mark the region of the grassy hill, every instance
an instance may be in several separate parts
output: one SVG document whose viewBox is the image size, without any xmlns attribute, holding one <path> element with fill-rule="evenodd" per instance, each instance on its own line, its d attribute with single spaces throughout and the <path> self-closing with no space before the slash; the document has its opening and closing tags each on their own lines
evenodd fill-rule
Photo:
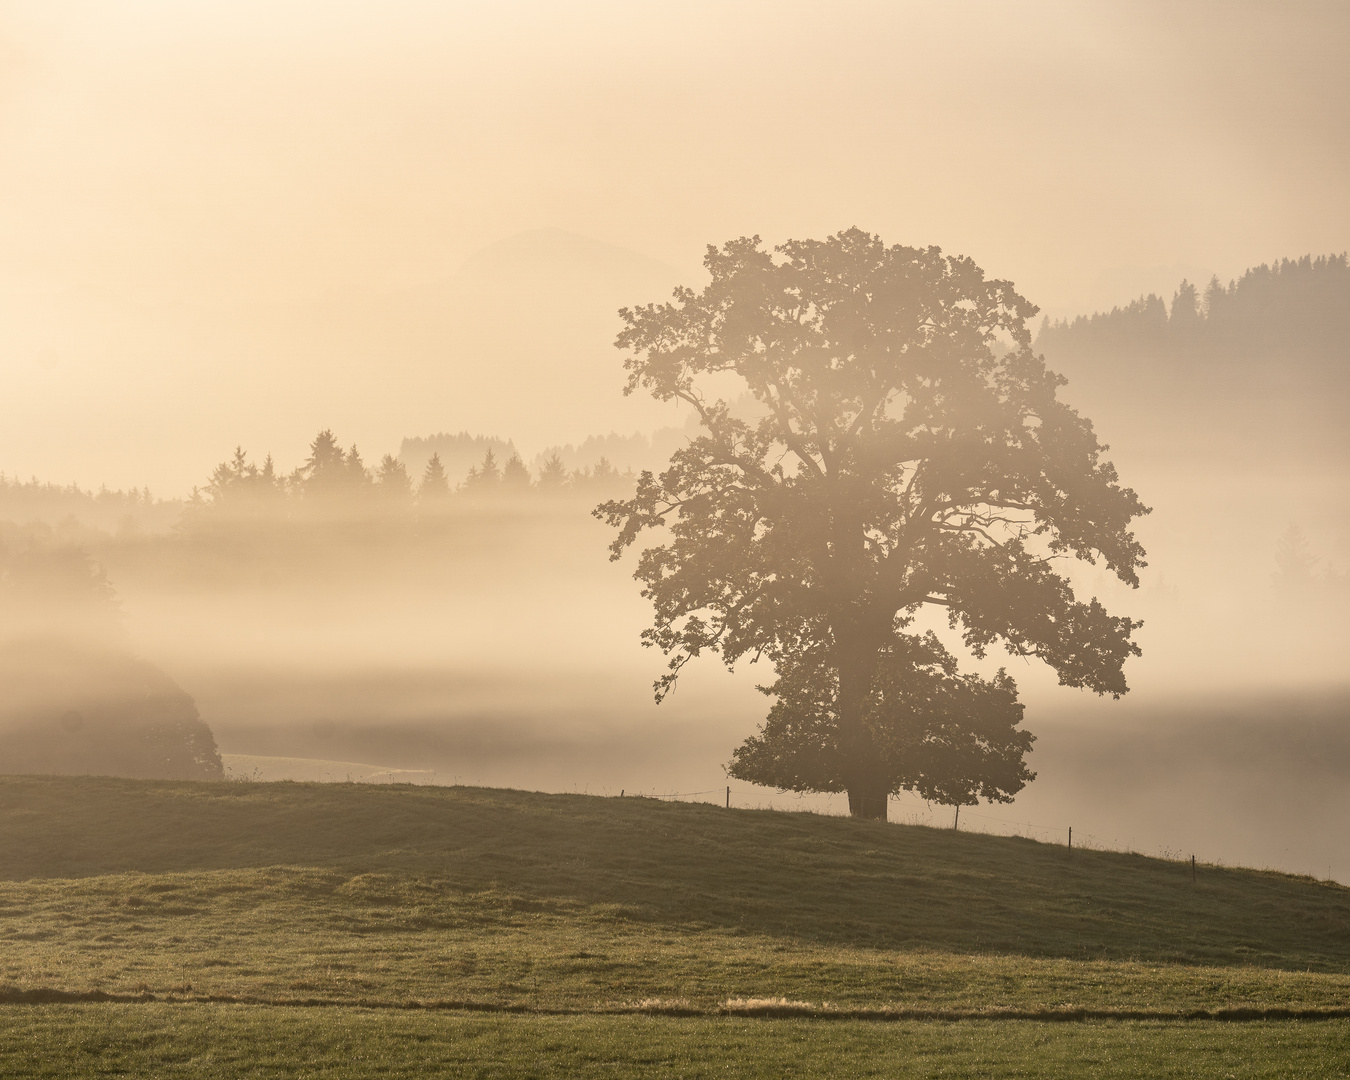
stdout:
<svg viewBox="0 0 1350 1080">
<path fill-rule="evenodd" d="M 629 799 L 413 786 L 159 782 L 51 777 L 0 779 L 0 979 L 16 988 L 293 999 L 468 1002 L 487 1007 L 603 1009 L 646 1001 L 701 1012 L 735 999 L 785 999 L 857 1009 L 1190 1010 L 1342 1007 L 1350 1004 L 1350 889 L 1277 873 L 1201 865 L 1194 883 L 1189 864 L 1114 852 L 1064 849 L 1027 840 L 817 816 Z"/>
<path fill-rule="evenodd" d="M 1338 1076 L 1350 1052 L 1350 889 L 1306 878 L 1249 870 L 1189 864 L 1008 838 L 818 816 L 628 799 L 396 785 L 130 781 L 104 778 L 0 777 L 0 1072 L 7 1076 L 127 1075 L 510 1076 Z"/>
</svg>

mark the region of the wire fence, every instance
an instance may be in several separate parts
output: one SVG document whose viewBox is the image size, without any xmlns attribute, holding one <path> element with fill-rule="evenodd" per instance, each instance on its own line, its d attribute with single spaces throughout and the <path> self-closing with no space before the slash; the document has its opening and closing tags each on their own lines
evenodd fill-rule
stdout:
<svg viewBox="0 0 1350 1080">
<path fill-rule="evenodd" d="M 1104 837 L 1063 824 L 1052 824 L 995 814 L 971 807 L 958 808 L 927 802 L 913 793 L 902 793 L 889 798 L 887 818 L 893 823 L 1027 838 L 1074 848 L 1147 854 L 1162 859 L 1191 864 L 1193 875 L 1197 860 L 1179 848 L 1148 844 L 1142 853 L 1132 838 Z M 221 755 L 227 759 L 227 780 L 260 781 L 287 778 L 335 782 L 423 784 L 509 786 L 493 779 L 459 774 L 439 774 L 432 770 L 404 770 L 352 765 L 353 772 L 340 773 L 332 767 L 348 763 L 239 755 Z M 667 801 L 694 800 L 727 807 L 807 813 L 843 817 L 849 814 L 847 798 L 843 793 L 796 792 L 728 784 L 696 790 L 642 789 L 614 789 L 606 784 L 571 784 L 571 794 L 657 799 Z M 279 765 L 300 763 L 327 767 L 301 776 L 275 776 Z M 1327 863 L 1325 879 L 1307 869 L 1307 877 L 1333 882 L 1333 867 Z M 1204 865 L 1223 867 L 1228 864 L 1223 858 L 1205 861 Z M 1280 868 L 1287 872 L 1306 872 L 1288 868 L 1281 859 Z M 544 789 L 563 793 L 568 788 Z"/>
<path fill-rule="evenodd" d="M 892 795 L 888 807 L 888 819 L 899 823 L 927 825 L 938 828 L 960 828 L 971 819 L 993 825 L 995 829 L 981 828 L 963 830 L 1010 835 L 1026 835 L 1026 829 L 1040 835 L 1034 838 L 1076 847 L 1103 849 L 1110 847 L 1110 843 L 1091 833 L 1076 831 L 1070 824 L 1048 824 L 986 813 L 967 807 L 955 808 L 927 802 L 918 796 Z M 816 813 L 834 816 L 848 816 L 847 797 L 841 793 L 804 793 L 727 785 L 714 788 L 685 791 L 620 789 L 619 796 L 657 799 L 666 801 L 697 800 L 745 809 L 762 809 Z"/>
</svg>

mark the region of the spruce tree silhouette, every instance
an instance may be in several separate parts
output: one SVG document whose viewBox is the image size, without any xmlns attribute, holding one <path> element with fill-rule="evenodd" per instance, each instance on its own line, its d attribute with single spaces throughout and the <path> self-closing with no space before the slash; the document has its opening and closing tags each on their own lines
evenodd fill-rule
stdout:
<svg viewBox="0 0 1350 1080">
<path fill-rule="evenodd" d="M 350 493 L 360 493 L 368 491 L 372 483 L 372 478 L 363 461 L 356 445 L 354 443 L 345 455 L 344 463 L 346 467 L 345 474 L 345 488 Z"/>
<path fill-rule="evenodd" d="M 493 451 L 490 447 L 486 452 L 483 461 L 480 466 L 471 467 L 465 482 L 466 490 L 478 494 L 488 494 L 496 491 L 502 479 L 502 470 L 498 465 Z"/>
<path fill-rule="evenodd" d="M 557 493 L 563 491 L 569 484 L 569 473 L 558 453 L 554 450 L 539 468 L 538 486 L 541 491 L 547 493 Z"/>
<path fill-rule="evenodd" d="M 424 510 L 438 509 L 444 505 L 450 496 L 450 487 L 438 453 L 433 453 L 424 470 L 417 494 L 419 506 Z"/>
<path fill-rule="evenodd" d="M 527 492 L 531 486 L 531 479 L 529 471 L 519 454 L 513 454 L 508 460 L 502 470 L 502 480 L 503 490 L 517 494 Z"/>
<path fill-rule="evenodd" d="M 403 462 L 391 454 L 385 453 L 375 474 L 374 484 L 382 505 L 387 509 L 400 510 L 411 507 L 413 492 L 411 479 Z"/>
<path fill-rule="evenodd" d="M 269 453 L 261 467 L 251 463 L 242 447 L 237 446 L 232 458 L 219 464 L 213 471 L 204 492 L 205 498 L 198 497 L 189 504 L 182 524 L 189 529 L 203 527 L 210 523 L 222 522 L 244 518 L 258 518 L 284 514 L 286 493 L 285 482 L 276 473 L 273 459 Z"/>
<path fill-rule="evenodd" d="M 328 500 L 341 495 L 350 485 L 352 474 L 347 457 L 330 429 L 324 429 L 318 433 L 310 446 L 310 456 L 296 472 L 297 487 L 306 501 Z"/>
<path fill-rule="evenodd" d="M 1147 511 L 1104 460 L 1090 423 L 1055 398 L 1062 381 L 1032 352 L 1026 322 L 1037 310 L 1004 281 L 991 280 L 969 259 L 898 246 L 853 228 L 823 241 L 790 241 L 769 252 L 755 236 L 707 250 L 711 282 L 701 291 L 677 289 L 673 302 L 624 310 L 617 345 L 627 351 L 628 388 L 687 403 L 699 415 L 704 432 L 675 454 L 660 477 L 644 471 L 632 498 L 607 502 L 594 512 L 620 531 L 610 548 L 616 559 L 648 529 L 660 530 L 663 542 L 640 553 L 636 573 L 656 611 L 643 640 L 672 657 L 656 687 L 658 700 L 673 688 L 683 664 L 707 650 L 727 663 L 766 656 L 779 676 L 766 690 L 778 699 L 763 729 L 732 759 L 732 775 L 789 789 L 847 792 L 853 815 L 884 819 L 890 793 L 911 788 L 945 799 L 1008 798 L 1028 780 L 1015 686 L 1005 672 L 988 681 L 961 675 L 937 639 L 907 630 L 924 605 L 940 606 L 976 657 L 1000 642 L 1012 655 L 1044 659 L 1066 685 L 1120 696 L 1137 622 L 1076 598 L 1070 580 L 1051 569 L 1057 556 L 1099 561 L 1132 586 L 1144 557 L 1129 523 Z M 755 405 L 746 415 L 707 395 L 703 383 L 737 376 Z"/>
</svg>

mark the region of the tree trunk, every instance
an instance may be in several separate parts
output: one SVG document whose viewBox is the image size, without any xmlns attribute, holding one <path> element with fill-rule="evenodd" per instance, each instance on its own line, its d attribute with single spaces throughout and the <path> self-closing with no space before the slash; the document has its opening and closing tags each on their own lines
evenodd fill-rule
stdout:
<svg viewBox="0 0 1350 1080">
<path fill-rule="evenodd" d="M 878 759 L 871 732 L 865 721 L 876 665 L 878 647 L 861 634 L 840 633 L 837 638 L 837 658 L 839 685 L 838 710 L 840 729 L 840 746 L 843 756 L 845 786 L 848 793 L 851 816 L 886 821 L 889 786 L 886 777 L 877 771 Z"/>
<path fill-rule="evenodd" d="M 884 780 L 863 781 L 849 786 L 848 791 L 850 813 L 852 817 L 885 821 L 887 817 L 887 809 L 889 793 L 888 786 Z"/>
</svg>

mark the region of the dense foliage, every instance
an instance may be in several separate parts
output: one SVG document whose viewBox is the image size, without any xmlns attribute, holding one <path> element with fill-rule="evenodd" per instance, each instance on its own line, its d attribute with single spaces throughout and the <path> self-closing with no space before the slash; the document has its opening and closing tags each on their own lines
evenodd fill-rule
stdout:
<svg viewBox="0 0 1350 1080">
<path fill-rule="evenodd" d="M 1078 599 L 1055 559 L 1098 561 L 1133 586 L 1144 555 L 1129 526 L 1145 509 L 1101 455 L 1091 424 L 1055 397 L 1062 382 L 1032 351 L 1025 321 L 1037 311 L 1006 282 L 989 280 L 970 259 L 884 243 L 855 229 L 822 241 L 791 241 L 769 252 L 753 237 L 707 250 L 711 281 L 701 293 L 678 289 L 672 302 L 625 311 L 617 345 L 628 352 L 629 387 L 695 408 L 704 428 L 659 476 L 643 472 L 634 498 L 606 503 L 596 512 L 620 531 L 611 549 L 616 558 L 650 529 L 665 539 L 641 553 L 636 573 L 656 611 L 645 641 L 673 657 L 657 697 L 671 689 L 684 662 L 709 650 L 728 663 L 766 656 L 779 670 L 770 722 L 732 761 L 732 774 L 785 787 L 848 791 L 853 813 L 884 818 L 888 793 L 911 787 L 962 803 L 977 795 L 1006 800 L 1026 781 L 1013 682 L 1002 672 L 991 682 L 959 677 L 936 640 L 907 630 L 925 605 L 939 605 L 976 657 L 1000 642 L 1012 655 L 1042 657 L 1065 684 L 1118 695 L 1126 691 L 1122 664 L 1139 650 L 1130 637 L 1138 623 Z M 709 396 L 704 384 L 730 376 L 744 386 L 755 405 L 747 414 Z"/>
</svg>

